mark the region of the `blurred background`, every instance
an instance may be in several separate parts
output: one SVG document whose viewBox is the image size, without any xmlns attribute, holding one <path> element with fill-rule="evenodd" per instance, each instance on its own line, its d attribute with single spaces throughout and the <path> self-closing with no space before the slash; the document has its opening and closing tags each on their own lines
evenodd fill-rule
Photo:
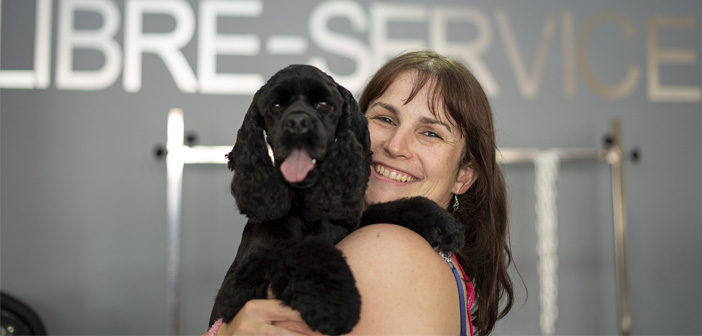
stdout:
<svg viewBox="0 0 702 336">
<path fill-rule="evenodd" d="M 33 307 L 51 334 L 165 334 L 170 331 L 166 288 L 168 251 L 165 160 L 155 157 L 155 148 L 166 142 L 166 120 L 169 109 L 182 108 L 186 132 L 195 133 L 198 146 L 231 146 L 255 90 L 273 73 L 292 62 L 318 65 L 357 95 L 373 71 L 389 58 L 406 50 L 433 49 L 459 59 L 473 71 L 490 97 L 496 121 L 499 148 L 601 148 L 615 116 L 621 119 L 624 150 L 640 149 L 640 161 L 624 163 L 624 194 L 628 217 L 627 248 L 632 334 L 702 334 L 699 283 L 700 278 L 702 182 L 698 175 L 702 160 L 702 2 L 692 0 L 550 1 L 385 1 L 249 0 L 225 1 L 141 0 L 0 0 L 1 224 L 1 289 Z M 558 280 L 556 334 L 614 334 L 619 333 L 610 169 L 604 161 L 562 161 L 558 175 L 557 196 Z M 228 189 L 231 174 L 222 164 L 184 166 L 181 217 L 180 333 L 204 333 L 217 289 L 235 254 L 246 219 L 238 213 Z M 508 185 L 512 248 L 524 285 L 512 268 L 517 296 L 512 312 L 498 323 L 494 334 L 539 334 L 539 288 L 533 163 L 503 165 Z"/>
</svg>

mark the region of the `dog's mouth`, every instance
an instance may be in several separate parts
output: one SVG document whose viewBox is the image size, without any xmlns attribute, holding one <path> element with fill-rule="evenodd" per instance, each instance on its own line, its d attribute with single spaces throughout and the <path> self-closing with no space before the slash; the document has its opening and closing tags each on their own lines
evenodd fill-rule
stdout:
<svg viewBox="0 0 702 336">
<path fill-rule="evenodd" d="M 306 151 L 298 148 L 291 151 L 281 164 L 280 166 L 280 170 L 285 180 L 290 183 L 298 183 L 303 181 L 307 175 L 315 166 L 316 160 L 310 157 Z"/>
<path fill-rule="evenodd" d="M 284 178 L 288 183 L 295 184 L 299 184 L 300 182 L 304 181 L 310 171 L 313 170 L 316 164 L 316 159 L 311 157 L 306 149 L 299 148 L 291 150 L 284 158 L 279 157 L 282 161 L 279 167 L 279 169 Z M 270 143 L 268 141 L 267 134 L 264 130 L 264 137 L 269 157 L 273 165 L 276 166 L 276 155 Z"/>
</svg>

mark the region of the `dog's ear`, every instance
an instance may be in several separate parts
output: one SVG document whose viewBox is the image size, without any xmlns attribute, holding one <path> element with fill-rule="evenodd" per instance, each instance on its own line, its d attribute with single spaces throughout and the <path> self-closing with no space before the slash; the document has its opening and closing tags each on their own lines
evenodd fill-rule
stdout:
<svg viewBox="0 0 702 336">
<path fill-rule="evenodd" d="M 288 212 L 291 206 L 292 192 L 287 186 L 278 170 L 270 159 L 264 137 L 264 122 L 263 117 L 258 110 L 257 101 L 261 95 L 262 88 L 256 93 L 244 119 L 243 126 L 238 130 L 236 143 L 232 150 L 227 156 L 229 169 L 235 171 L 231 184 L 231 192 L 241 213 L 246 215 L 250 220 L 258 222 L 279 218 Z"/>
<path fill-rule="evenodd" d="M 347 223 L 356 226 L 364 200 L 364 196 L 370 172 L 371 157 L 369 132 L 366 119 L 360 112 L 356 101 L 348 90 L 340 86 L 337 88 L 344 98 L 342 113 L 337 125 L 336 140 L 330 145 L 324 158 L 318 165 L 319 182 L 309 191 L 304 201 L 306 208 L 314 209 L 327 218 L 339 220 L 343 220 Z"/>
</svg>

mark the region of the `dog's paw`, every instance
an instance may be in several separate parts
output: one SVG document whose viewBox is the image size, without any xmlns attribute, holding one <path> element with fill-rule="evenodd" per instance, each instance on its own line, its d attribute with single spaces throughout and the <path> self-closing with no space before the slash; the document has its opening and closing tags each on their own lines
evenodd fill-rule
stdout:
<svg viewBox="0 0 702 336">
<path fill-rule="evenodd" d="M 417 198 L 412 200 L 416 209 L 421 211 L 428 215 L 420 222 L 414 223 L 412 228 L 419 234 L 438 252 L 449 253 L 453 253 L 459 250 L 464 244 L 465 227 L 463 223 L 452 215 L 447 211 L 428 199 Z"/>
<path fill-rule="evenodd" d="M 368 208 L 363 216 L 363 225 L 386 222 L 401 225 L 416 232 L 421 236 L 438 252 L 453 253 L 462 247 L 464 243 L 465 227 L 463 223 L 430 199 L 423 197 L 413 197 L 375 205 Z"/>
<path fill-rule="evenodd" d="M 348 289 L 338 289 L 322 288 L 321 283 L 316 293 L 312 293 L 300 294 L 298 302 L 291 307 L 300 311 L 302 317 L 311 329 L 318 331 L 326 335 L 339 335 L 349 333 L 357 323 L 360 317 L 360 296 L 355 288 L 352 290 Z"/>
<path fill-rule="evenodd" d="M 450 253 L 457 252 L 464 244 L 465 227 L 463 223 L 455 217 L 451 216 L 448 212 L 444 211 L 446 214 L 437 218 L 433 226 L 432 233 L 425 238 L 437 252 Z"/>
<path fill-rule="evenodd" d="M 275 268 L 271 278 L 271 289 L 274 295 L 290 307 L 300 312 L 303 319 L 311 329 L 315 330 L 328 335 L 338 335 L 350 332 L 359 320 L 360 314 L 360 295 L 357 289 L 350 269 L 339 250 L 329 243 L 321 241 L 305 241 L 290 249 L 279 265 Z"/>
</svg>

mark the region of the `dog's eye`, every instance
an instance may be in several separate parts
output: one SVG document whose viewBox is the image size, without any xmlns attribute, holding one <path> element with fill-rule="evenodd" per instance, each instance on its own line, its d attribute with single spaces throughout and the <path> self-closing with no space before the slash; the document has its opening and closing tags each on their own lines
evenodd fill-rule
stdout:
<svg viewBox="0 0 702 336">
<path fill-rule="evenodd" d="M 282 104 L 276 103 L 272 105 L 271 104 L 270 111 L 273 113 L 277 113 L 275 114 L 282 112 L 283 108 Z"/>
<path fill-rule="evenodd" d="M 317 103 L 316 108 L 319 111 L 325 113 L 330 112 L 333 108 L 333 106 L 327 102 L 325 101 L 321 101 Z"/>
</svg>

